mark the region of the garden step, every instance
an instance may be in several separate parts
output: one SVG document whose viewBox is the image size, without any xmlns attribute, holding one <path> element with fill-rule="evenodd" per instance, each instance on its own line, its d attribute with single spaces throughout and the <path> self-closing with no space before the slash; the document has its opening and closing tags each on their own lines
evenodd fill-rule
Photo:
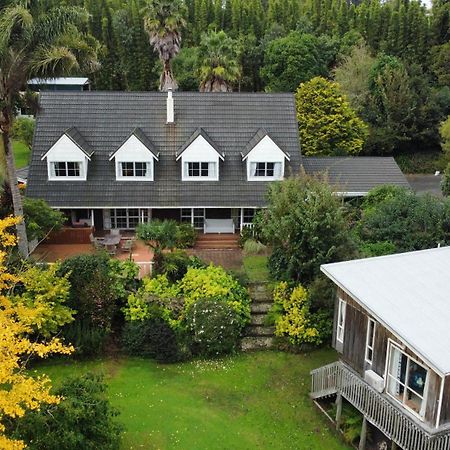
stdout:
<svg viewBox="0 0 450 450">
<path fill-rule="evenodd" d="M 255 314 L 262 313 L 266 313 L 272 308 L 273 304 L 273 302 L 255 302 L 251 303 L 251 313 L 257 313 Z"/>
<path fill-rule="evenodd" d="M 273 336 L 275 328 L 271 326 L 254 325 L 250 325 L 247 330 L 247 336 L 258 337 L 260 337 Z"/>
<path fill-rule="evenodd" d="M 264 313 L 256 313 L 258 314 L 252 313 L 251 315 L 251 319 L 250 324 L 253 325 L 264 325 L 265 319 L 267 315 Z"/>
<path fill-rule="evenodd" d="M 242 339 L 241 347 L 243 351 L 247 351 L 267 349 L 271 348 L 273 345 L 273 337 L 246 337 Z"/>
</svg>

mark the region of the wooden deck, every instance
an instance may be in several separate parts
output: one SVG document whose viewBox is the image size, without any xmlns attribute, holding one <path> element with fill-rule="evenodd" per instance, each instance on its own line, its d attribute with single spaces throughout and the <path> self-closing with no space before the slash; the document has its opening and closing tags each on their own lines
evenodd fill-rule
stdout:
<svg viewBox="0 0 450 450">
<path fill-rule="evenodd" d="M 196 243 L 194 247 L 195 250 L 212 249 L 239 249 L 239 233 L 215 233 L 207 234 L 199 233 L 197 239 Z"/>
<path fill-rule="evenodd" d="M 71 257 L 86 254 L 94 254 L 96 251 L 92 244 L 79 244 L 75 243 L 65 244 L 43 243 L 38 246 L 32 254 L 32 257 L 39 262 L 53 263 L 55 262 L 64 260 Z M 138 239 L 134 244 L 131 254 L 128 252 L 123 252 L 118 249 L 117 254 L 113 257 L 120 260 L 126 260 L 130 258 L 140 267 L 140 272 L 139 276 L 141 277 L 151 274 L 151 268 L 153 257 L 153 253 L 150 248 Z"/>
<path fill-rule="evenodd" d="M 316 399 L 336 394 L 340 395 L 350 403 L 363 414 L 367 421 L 371 423 L 404 450 L 450 450 L 450 429 L 431 429 L 401 407 L 396 405 L 386 396 L 377 392 L 370 386 L 356 373 L 340 361 L 312 371 L 312 385 L 311 398 Z"/>
</svg>

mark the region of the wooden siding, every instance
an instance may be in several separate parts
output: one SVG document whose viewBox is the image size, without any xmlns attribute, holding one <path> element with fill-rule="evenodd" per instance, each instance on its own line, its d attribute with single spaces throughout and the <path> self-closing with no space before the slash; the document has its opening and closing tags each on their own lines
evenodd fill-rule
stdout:
<svg viewBox="0 0 450 450">
<path fill-rule="evenodd" d="M 445 379 L 444 391 L 443 396 L 443 401 L 441 410 L 440 425 L 442 425 L 450 423 L 450 375 L 448 375 Z"/>
<path fill-rule="evenodd" d="M 347 302 L 344 333 L 343 358 L 348 363 L 363 376 L 365 368 L 364 357 L 367 327 L 367 316 L 359 309 L 354 306 L 351 302 Z"/>
<path fill-rule="evenodd" d="M 365 370 L 371 369 L 384 378 L 385 376 L 387 351 L 389 339 L 401 345 L 405 353 L 411 356 L 426 367 L 428 367 L 426 363 L 408 348 L 387 329 L 374 318 L 376 322 L 375 336 L 373 354 L 373 360 L 371 365 L 365 362 L 365 357 L 368 317 L 372 317 L 365 309 L 350 296 L 338 287 L 337 298 L 341 298 L 347 302 L 345 323 L 344 342 L 342 352 L 342 359 L 346 362 L 364 378 L 364 374 Z M 441 385 L 441 377 L 435 373 L 432 369 L 429 369 L 429 379 L 427 403 L 424 419 L 431 427 L 435 426 L 437 418 Z M 445 423 L 443 420 L 450 422 L 450 378 L 448 377 L 444 398 L 445 412 L 443 411 L 441 415 L 441 424 Z M 334 337 L 334 347 L 338 347 Z M 336 332 L 336 324 L 333 331 Z"/>
</svg>

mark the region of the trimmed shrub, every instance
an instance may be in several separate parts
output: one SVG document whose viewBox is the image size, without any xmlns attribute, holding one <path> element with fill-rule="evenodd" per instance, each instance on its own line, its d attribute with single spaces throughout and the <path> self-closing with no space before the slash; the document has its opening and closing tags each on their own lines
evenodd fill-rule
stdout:
<svg viewBox="0 0 450 450">
<path fill-rule="evenodd" d="M 64 337 L 65 341 L 71 344 L 75 347 L 76 351 L 75 356 L 88 357 L 98 356 L 102 353 L 106 343 L 110 334 L 110 330 L 101 328 L 92 324 L 92 322 L 88 319 L 80 319 L 82 320 L 77 320 L 65 326 L 62 330 L 62 336 Z"/>
<path fill-rule="evenodd" d="M 118 411 L 111 407 L 106 395 L 106 386 L 101 376 L 92 374 L 87 374 L 82 376 L 66 379 L 61 387 L 55 392 L 64 398 L 58 405 L 45 405 L 40 408 L 11 423 L 14 438 L 24 440 L 29 450 L 60 450 L 64 449 L 103 450 L 118 450 L 120 446 L 120 435 L 123 428 L 115 421 Z"/>
<path fill-rule="evenodd" d="M 165 274 L 170 282 L 174 283 L 182 279 L 185 275 L 189 267 L 194 267 L 198 268 L 207 266 L 196 256 L 190 256 L 184 251 L 179 250 L 168 253 L 162 255 L 161 263 L 155 273 L 160 274 Z"/>
<path fill-rule="evenodd" d="M 188 309 L 185 322 L 187 331 L 190 337 L 191 350 L 195 354 L 203 356 L 215 356 L 232 352 L 238 348 L 242 329 L 242 323 L 237 312 L 228 304 L 215 300 L 200 300 L 191 305 Z"/>
<path fill-rule="evenodd" d="M 177 226 L 176 237 L 176 247 L 180 249 L 189 248 L 193 247 L 195 244 L 197 236 L 197 232 L 191 224 L 187 223 L 182 223 Z"/>
</svg>

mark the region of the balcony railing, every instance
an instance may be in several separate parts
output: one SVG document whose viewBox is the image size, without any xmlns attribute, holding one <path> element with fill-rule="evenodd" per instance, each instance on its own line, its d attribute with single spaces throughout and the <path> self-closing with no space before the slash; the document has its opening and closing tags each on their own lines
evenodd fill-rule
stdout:
<svg viewBox="0 0 450 450">
<path fill-rule="evenodd" d="M 450 450 L 450 429 L 431 431 L 425 426 L 410 417 L 398 407 L 389 402 L 386 398 L 371 387 L 365 381 L 342 362 L 336 362 L 312 371 L 312 388 L 311 397 L 316 399 L 338 393 L 363 414 L 366 419 L 404 450 Z"/>
</svg>

